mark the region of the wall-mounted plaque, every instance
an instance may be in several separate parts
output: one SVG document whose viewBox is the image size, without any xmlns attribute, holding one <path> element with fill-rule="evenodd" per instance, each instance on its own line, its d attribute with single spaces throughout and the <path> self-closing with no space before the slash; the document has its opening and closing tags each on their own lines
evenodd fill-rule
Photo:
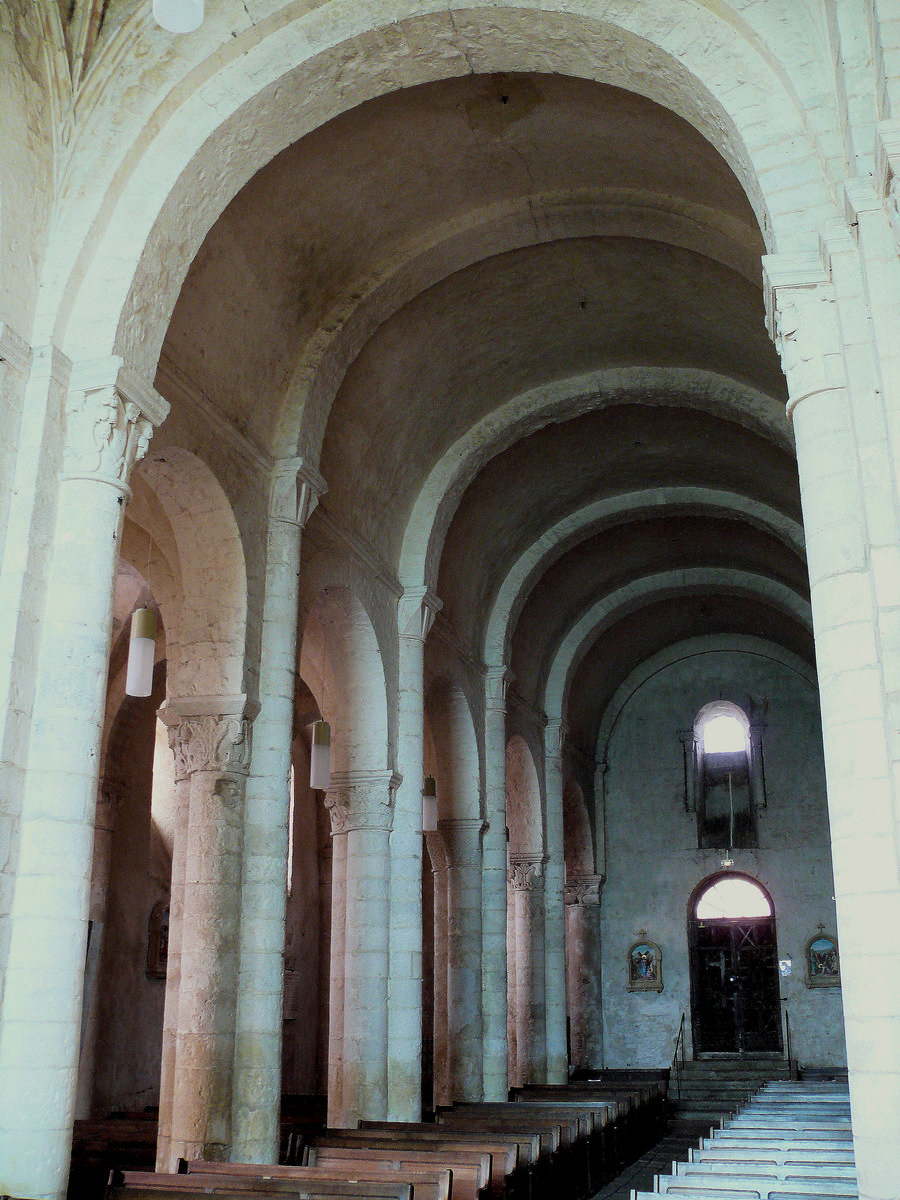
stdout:
<svg viewBox="0 0 900 1200">
<path fill-rule="evenodd" d="M 629 991 L 652 991 L 661 992 L 663 988 L 662 973 L 662 955 L 658 945 L 650 941 L 641 941 L 633 944 L 628 951 L 627 968 L 627 986 Z"/>
<path fill-rule="evenodd" d="M 805 955 L 806 971 L 806 983 L 808 987 L 840 987 L 840 967 L 837 941 L 829 935 L 821 933 L 807 942 Z"/>
</svg>

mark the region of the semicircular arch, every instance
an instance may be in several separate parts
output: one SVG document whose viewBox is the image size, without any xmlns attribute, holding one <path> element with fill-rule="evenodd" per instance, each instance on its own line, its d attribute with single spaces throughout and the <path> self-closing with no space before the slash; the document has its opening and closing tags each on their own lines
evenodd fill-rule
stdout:
<svg viewBox="0 0 900 1200">
<path fill-rule="evenodd" d="M 715 654 L 724 651 L 738 651 L 768 659 L 785 667 L 799 677 L 815 692 L 819 686 L 814 666 L 793 652 L 767 640 L 749 635 L 716 634 L 702 637 L 685 639 L 665 648 L 644 661 L 624 679 L 613 695 L 601 719 L 597 740 L 597 761 L 604 761 L 609 743 L 622 712 L 637 692 L 657 674 L 678 662 L 705 654 Z"/>
<path fill-rule="evenodd" d="M 574 672 L 601 630 L 610 626 L 620 615 L 634 610 L 647 603 L 697 589 L 724 591 L 765 601 L 791 616 L 810 632 L 812 627 L 810 604 L 790 587 L 771 579 L 735 569 L 702 567 L 664 572 L 634 580 L 601 599 L 574 620 L 556 650 L 544 687 L 543 707 L 549 719 L 562 719 L 568 687 Z"/>
<path fill-rule="evenodd" d="M 182 280 L 208 229 L 243 184 L 280 149 L 338 113 L 386 90 L 471 72 L 474 54 L 480 71 L 539 71 L 595 78 L 645 95 L 684 117 L 719 150 L 745 188 L 771 251 L 805 243 L 812 231 L 796 229 L 797 205 L 773 187 L 768 198 L 761 157 L 776 139 L 792 145 L 797 166 L 811 177 L 805 186 L 818 217 L 830 214 L 834 200 L 825 162 L 808 130 L 797 89 L 763 34 L 732 10 L 661 0 L 652 12 L 619 13 L 616 25 L 598 19 L 589 0 L 539 10 L 478 0 L 460 14 L 415 3 L 404 20 L 387 22 L 375 0 L 340 0 L 326 8 L 292 4 L 223 37 L 211 22 L 192 41 L 205 57 L 191 63 L 176 55 L 168 63 L 163 88 L 151 86 L 132 138 L 107 149 L 108 168 L 88 190 L 79 176 L 70 185 L 86 196 L 66 236 L 50 247 L 43 329 L 75 359 L 121 352 L 135 369 L 151 375 Z M 110 53 L 152 45 L 156 32 L 142 12 L 122 25 Z M 91 116 L 107 117 L 118 99 L 111 88 L 92 96 L 93 110 L 83 105 L 84 136 L 91 136 Z M 816 32 L 798 16 L 793 19 L 795 42 L 810 44 Z M 773 39 L 785 36 L 781 26 L 765 32 Z M 76 225 L 93 236 L 70 236 Z M 703 22 L 704 38 L 695 37 L 698 20 Z M 147 52 L 156 68 L 160 56 Z"/>
<path fill-rule="evenodd" d="M 485 630 L 484 657 L 487 662 L 507 661 L 512 630 L 533 583 L 574 544 L 623 518 L 634 519 L 660 509 L 673 510 L 689 506 L 698 512 L 738 514 L 742 520 L 770 532 L 802 558 L 805 551 L 804 533 L 800 523 L 769 506 L 739 494 L 719 489 L 686 486 L 652 489 L 620 494 L 590 503 L 570 514 L 542 533 L 515 562 L 498 589 Z"/>
<path fill-rule="evenodd" d="M 688 368 L 658 368 L 654 367 L 609 368 L 562 380 L 556 380 L 521 393 L 479 421 L 449 447 L 431 469 L 414 503 L 401 550 L 399 576 L 404 587 L 423 586 L 435 587 L 440 556 L 448 528 L 465 489 L 487 462 L 518 440 L 549 424 L 562 422 L 607 405 L 630 403 L 691 407 L 735 421 L 793 454 L 793 438 L 779 401 L 729 378 Z"/>
</svg>

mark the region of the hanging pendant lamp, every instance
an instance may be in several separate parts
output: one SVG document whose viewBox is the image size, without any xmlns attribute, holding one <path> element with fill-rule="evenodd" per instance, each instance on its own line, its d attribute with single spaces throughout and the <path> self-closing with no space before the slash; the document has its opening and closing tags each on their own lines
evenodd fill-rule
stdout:
<svg viewBox="0 0 900 1200">
<path fill-rule="evenodd" d="M 312 734 L 310 760 L 310 788 L 318 790 L 327 790 L 330 785 L 330 726 L 325 720 L 319 720 L 312 725 Z"/>
<path fill-rule="evenodd" d="M 422 795 L 422 823 L 423 833 L 436 832 L 438 827 L 438 814 L 436 790 L 436 782 L 433 776 L 425 776 Z"/>
<path fill-rule="evenodd" d="M 152 9 L 154 19 L 162 28 L 173 34 L 183 34 L 192 32 L 199 28 L 204 18 L 204 0 L 153 0 Z"/>
<path fill-rule="evenodd" d="M 156 613 L 147 607 L 135 609 L 132 615 L 128 662 L 125 689 L 127 695 L 134 697 L 147 697 L 152 693 L 157 625 Z"/>
</svg>

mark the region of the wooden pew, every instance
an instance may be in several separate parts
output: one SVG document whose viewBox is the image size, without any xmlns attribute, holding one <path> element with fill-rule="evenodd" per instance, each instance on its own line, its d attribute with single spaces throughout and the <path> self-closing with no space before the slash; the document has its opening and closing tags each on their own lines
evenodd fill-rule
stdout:
<svg viewBox="0 0 900 1200">
<path fill-rule="evenodd" d="M 725 1198 L 729 1200 L 767 1200 L 774 1194 L 783 1200 L 787 1196 L 803 1198 L 809 1197 L 828 1198 L 832 1200 L 858 1200 L 858 1187 L 855 1179 L 844 1181 L 816 1180 L 793 1180 L 789 1182 L 771 1176 L 751 1175 L 726 1175 L 717 1172 L 706 1180 L 697 1175 L 657 1175 L 655 1185 L 657 1194 L 686 1194 Z"/>
<path fill-rule="evenodd" d="M 427 1126 L 430 1135 L 424 1137 L 419 1134 L 408 1132 L 384 1132 L 373 1130 L 332 1130 L 315 1136 L 305 1150 L 305 1155 L 314 1150 L 343 1148 L 352 1150 L 364 1147 L 389 1153 L 418 1152 L 444 1153 L 449 1159 L 458 1154 L 487 1158 L 490 1166 L 490 1177 L 487 1187 L 488 1195 L 495 1200 L 506 1200 L 509 1194 L 507 1181 L 515 1176 L 519 1163 L 519 1146 L 515 1141 L 482 1138 L 479 1142 L 454 1138 Z M 456 1190 L 456 1179 L 454 1175 L 454 1190 Z"/>
<path fill-rule="evenodd" d="M 459 1104 L 448 1110 L 439 1110 L 436 1116 L 438 1124 L 459 1128 L 468 1126 L 485 1130 L 522 1129 L 538 1132 L 541 1137 L 541 1156 L 535 1181 L 539 1192 L 548 1186 L 574 1200 L 590 1195 L 591 1185 L 588 1140 L 594 1129 L 594 1114 L 584 1106 L 570 1108 L 565 1105 L 530 1103 L 475 1102 Z"/>
<path fill-rule="evenodd" d="M 706 1161 L 727 1162 L 734 1161 L 772 1163 L 779 1164 L 854 1163 L 854 1150 L 851 1142 L 831 1143 L 794 1140 L 733 1142 L 716 1139 L 702 1139 L 699 1148 L 689 1150 L 689 1161 Z"/>
<path fill-rule="evenodd" d="M 730 1162 L 726 1164 L 715 1160 L 695 1161 L 673 1163 L 671 1174 L 684 1176 L 717 1177 L 721 1174 L 732 1176 L 755 1176 L 767 1178 L 816 1181 L 825 1180 L 840 1182 L 856 1182 L 855 1164 L 836 1164 L 830 1163 L 808 1164 L 781 1164 L 754 1162 Z"/>
<path fill-rule="evenodd" d="M 384 1168 L 399 1172 L 448 1168 L 452 1171 L 454 1200 L 487 1200 L 491 1192 L 492 1157 L 489 1153 L 476 1150 L 451 1150 L 445 1145 L 427 1149 L 420 1148 L 405 1150 L 395 1146 L 387 1149 L 366 1145 L 346 1146 L 324 1145 L 320 1142 L 306 1147 L 304 1166 L 360 1170 Z"/>
<path fill-rule="evenodd" d="M 434 1167 L 414 1170 L 393 1171 L 378 1164 L 363 1164 L 360 1168 L 349 1165 L 311 1166 L 240 1164 L 181 1159 L 179 1163 L 179 1171 L 183 1168 L 186 1174 L 180 1177 L 223 1177 L 262 1181 L 281 1192 L 287 1191 L 299 1184 L 304 1194 L 310 1187 L 326 1181 L 339 1183 L 410 1184 L 414 1190 L 412 1200 L 451 1200 L 453 1173 L 449 1168 Z"/>
<path fill-rule="evenodd" d="M 530 1110 L 537 1106 L 549 1104 L 554 1112 L 583 1114 L 586 1119 L 585 1145 L 588 1193 L 593 1193 L 641 1153 L 633 1141 L 637 1126 L 633 1123 L 634 1111 L 623 1099 L 598 1098 L 592 1093 L 578 1091 L 574 1094 L 563 1088 L 537 1087 L 517 1094 L 515 1101 Z"/>
<path fill-rule="evenodd" d="M 508 1165 L 514 1156 L 513 1173 L 506 1172 L 505 1182 L 506 1200 L 529 1200 L 532 1194 L 533 1181 L 539 1170 L 541 1154 L 541 1141 L 539 1133 L 517 1130 L 490 1131 L 482 1127 L 467 1129 L 429 1123 L 361 1121 L 358 1130 L 326 1131 L 325 1136 L 358 1137 L 370 1137 L 404 1143 L 413 1138 L 413 1145 L 428 1145 L 459 1144 L 474 1148 L 483 1148 L 493 1154 L 505 1154 Z"/>
<path fill-rule="evenodd" d="M 215 1196 L 220 1200 L 269 1200 L 273 1197 L 291 1196 L 296 1200 L 414 1200 L 413 1186 L 410 1182 L 362 1181 L 317 1179 L 300 1181 L 268 1179 L 262 1176 L 226 1172 L 181 1174 L 168 1174 L 148 1172 L 114 1172 L 110 1176 L 103 1200 L 194 1200 L 198 1196 Z M 221 1167 L 228 1167 L 236 1164 L 216 1164 Z"/>
</svg>

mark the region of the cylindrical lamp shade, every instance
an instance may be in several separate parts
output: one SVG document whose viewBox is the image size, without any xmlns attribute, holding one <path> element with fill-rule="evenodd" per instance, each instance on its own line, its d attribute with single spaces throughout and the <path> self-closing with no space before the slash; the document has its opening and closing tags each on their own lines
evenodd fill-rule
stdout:
<svg viewBox="0 0 900 1200">
<path fill-rule="evenodd" d="M 204 15 L 204 0 L 153 0 L 152 10 L 155 21 L 167 31 L 176 34 L 183 34 L 195 31 L 201 25 Z"/>
<path fill-rule="evenodd" d="M 127 695 L 134 697 L 147 697 L 152 693 L 157 621 L 155 612 L 147 608 L 137 608 L 132 615 L 130 641 L 125 691 Z"/>
<path fill-rule="evenodd" d="M 324 719 L 313 723 L 310 759 L 310 788 L 318 790 L 327 790 L 330 785 L 330 726 Z"/>
<path fill-rule="evenodd" d="M 436 790 L 436 783 L 434 777 L 428 775 L 424 781 L 422 797 L 422 820 L 424 833 L 437 831 L 438 814 Z"/>
</svg>

